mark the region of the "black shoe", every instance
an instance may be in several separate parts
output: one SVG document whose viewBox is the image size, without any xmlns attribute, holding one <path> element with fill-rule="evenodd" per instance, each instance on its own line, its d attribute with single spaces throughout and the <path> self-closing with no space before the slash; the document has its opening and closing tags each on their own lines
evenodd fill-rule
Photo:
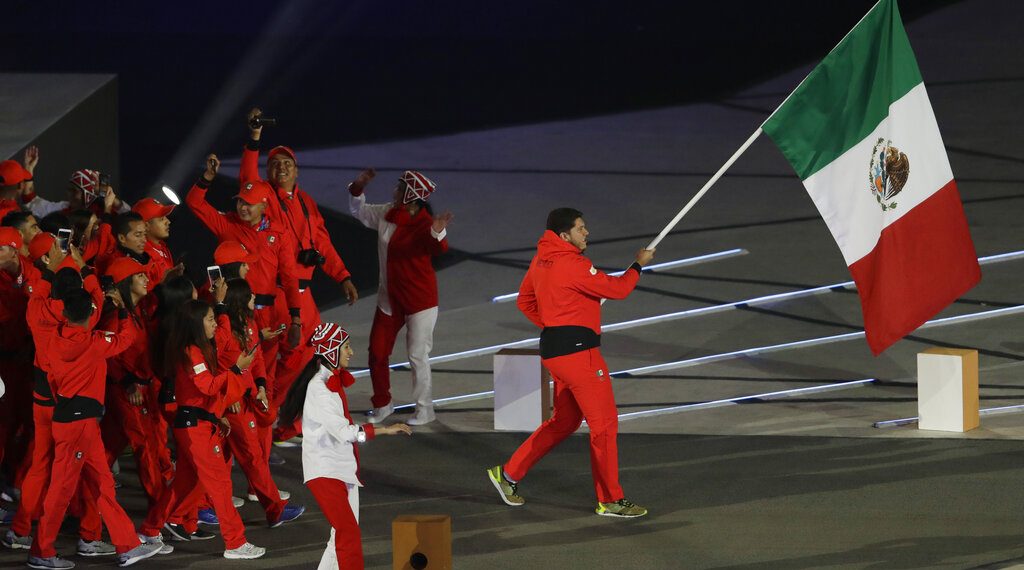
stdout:
<svg viewBox="0 0 1024 570">
<path fill-rule="evenodd" d="M 169 522 L 164 524 L 163 528 L 170 536 L 172 540 L 179 541 L 187 541 L 191 540 L 191 535 L 185 529 L 183 525 L 175 524 Z"/>
<path fill-rule="evenodd" d="M 191 540 L 208 540 L 216 537 L 216 534 L 205 530 L 200 526 L 196 531 L 190 535 Z"/>
</svg>

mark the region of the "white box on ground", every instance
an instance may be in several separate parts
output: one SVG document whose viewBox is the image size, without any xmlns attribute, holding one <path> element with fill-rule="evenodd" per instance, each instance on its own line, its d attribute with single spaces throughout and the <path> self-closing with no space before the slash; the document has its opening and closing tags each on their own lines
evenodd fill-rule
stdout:
<svg viewBox="0 0 1024 570">
<path fill-rule="evenodd" d="M 965 432 L 977 427 L 980 423 L 978 385 L 978 354 L 976 350 L 962 349 L 932 348 L 918 354 L 918 401 L 919 429 L 959 432 Z"/>
<path fill-rule="evenodd" d="M 550 376 L 541 363 L 539 351 L 535 349 L 503 349 L 494 355 L 494 429 L 499 430 L 532 432 L 544 421 L 550 417 L 551 409 Z"/>
</svg>

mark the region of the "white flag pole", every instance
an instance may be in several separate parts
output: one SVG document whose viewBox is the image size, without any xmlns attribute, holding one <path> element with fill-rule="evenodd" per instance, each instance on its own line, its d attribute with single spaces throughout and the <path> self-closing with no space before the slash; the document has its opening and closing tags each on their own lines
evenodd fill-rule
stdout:
<svg viewBox="0 0 1024 570">
<path fill-rule="evenodd" d="M 713 184 L 719 180 L 724 173 L 754 141 L 762 132 L 760 126 L 719 170 L 715 174 L 691 200 L 687 203 L 658 235 L 645 249 L 654 249 L 696 203 L 710 188 Z"/>
<path fill-rule="evenodd" d="M 710 188 L 753 142 L 763 131 L 760 126 L 747 140 L 688 203 L 677 214 L 649 245 L 645 249 L 654 249 L 667 235 Z M 790 93 L 763 122 L 761 127 L 781 108 L 806 80 L 810 75 L 809 73 Z M 876 7 L 880 4 L 882 0 L 878 0 L 862 17 L 855 26 L 851 28 L 829 53 L 835 50 L 842 42 L 867 16 Z"/>
</svg>

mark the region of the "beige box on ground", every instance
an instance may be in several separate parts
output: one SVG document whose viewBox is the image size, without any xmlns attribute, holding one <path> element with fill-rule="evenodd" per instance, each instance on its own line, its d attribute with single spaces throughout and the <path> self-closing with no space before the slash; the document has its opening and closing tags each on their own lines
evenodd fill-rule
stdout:
<svg viewBox="0 0 1024 570">
<path fill-rule="evenodd" d="M 399 515 L 392 522 L 393 570 L 417 570 L 422 568 L 428 570 L 452 570 L 451 533 L 451 518 L 447 515 Z M 423 565 L 417 564 L 417 561 L 427 563 Z"/>
<path fill-rule="evenodd" d="M 931 348 L 918 354 L 918 401 L 919 429 L 959 432 L 965 432 L 976 428 L 980 425 L 978 384 L 978 352 L 972 349 Z"/>
</svg>

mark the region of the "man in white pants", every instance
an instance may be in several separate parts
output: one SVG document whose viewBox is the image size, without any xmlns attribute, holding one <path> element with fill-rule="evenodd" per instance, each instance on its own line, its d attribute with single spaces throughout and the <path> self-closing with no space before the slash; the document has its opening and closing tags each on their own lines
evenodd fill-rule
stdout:
<svg viewBox="0 0 1024 570">
<path fill-rule="evenodd" d="M 427 424 L 435 419 L 432 399 L 429 357 L 438 310 L 437 280 L 432 265 L 432 257 L 447 251 L 446 228 L 453 216 L 446 212 L 434 218 L 427 200 L 436 188 L 435 184 L 419 172 L 406 171 L 399 180 L 391 203 L 367 204 L 363 191 L 365 186 L 376 174 L 370 169 L 363 172 L 349 185 L 351 213 L 367 227 L 377 230 L 380 273 L 377 306 L 369 343 L 369 366 L 374 392 L 371 401 L 374 409 L 369 413 L 371 423 L 379 423 L 394 412 L 390 389 L 389 359 L 399 331 L 406 326 L 407 349 L 413 377 L 413 395 L 416 405 L 416 415 L 407 422 L 411 425 Z"/>
</svg>

